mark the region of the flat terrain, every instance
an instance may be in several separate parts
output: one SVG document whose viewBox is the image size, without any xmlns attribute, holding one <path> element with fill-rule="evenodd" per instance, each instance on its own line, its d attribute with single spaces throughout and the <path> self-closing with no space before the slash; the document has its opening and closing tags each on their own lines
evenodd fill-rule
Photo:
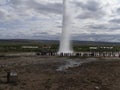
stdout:
<svg viewBox="0 0 120 90">
<path fill-rule="evenodd" d="M 71 67 L 68 62 L 72 60 L 71 59 L 56 57 L 40 57 L 36 56 L 32 57 L 26 57 L 20 56 L 22 57 L 0 57 L 0 90 L 120 90 L 120 60 L 107 60 L 109 59 L 103 60 L 95 60 L 89 59 L 92 61 L 85 63 L 84 63 L 77 67 Z M 10 84 L 6 83 L 6 72 L 10 70 L 13 70 L 17 72 L 18 74 L 18 82 L 15 84 Z M 71 61 L 74 63 L 74 61 L 79 63 L 81 60 L 84 61 L 89 60 L 87 59 L 75 59 Z M 59 71 L 57 71 L 60 67 L 66 65 L 66 62 L 69 67 L 65 70 L 64 68 Z M 74 65 L 76 66 L 76 62 Z"/>
</svg>

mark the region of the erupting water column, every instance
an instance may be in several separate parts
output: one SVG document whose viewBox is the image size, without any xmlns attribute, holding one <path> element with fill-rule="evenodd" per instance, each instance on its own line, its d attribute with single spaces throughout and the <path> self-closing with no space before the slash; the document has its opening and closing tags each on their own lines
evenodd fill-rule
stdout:
<svg viewBox="0 0 120 90">
<path fill-rule="evenodd" d="M 62 31 L 60 43 L 59 52 L 58 51 L 59 55 L 61 53 L 72 53 L 73 51 L 71 47 L 71 42 L 70 37 L 71 39 L 71 33 L 70 29 L 71 19 L 69 11 L 67 4 L 68 2 L 65 0 L 63 0 L 63 21 L 62 25 L 63 23 L 62 27 Z"/>
</svg>

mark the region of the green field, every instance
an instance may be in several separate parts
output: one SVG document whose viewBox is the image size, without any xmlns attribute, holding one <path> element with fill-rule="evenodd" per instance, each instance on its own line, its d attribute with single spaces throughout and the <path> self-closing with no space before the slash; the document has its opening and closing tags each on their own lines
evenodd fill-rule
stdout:
<svg viewBox="0 0 120 90">
<path fill-rule="evenodd" d="M 44 40 L 0 40 L 0 52 L 5 52 L 3 53 L 8 52 L 40 52 L 44 51 L 51 52 L 57 52 L 59 47 L 59 41 L 54 41 L 50 40 L 52 41 Z M 106 51 L 110 51 L 114 52 L 116 51 L 120 51 L 120 45 L 119 43 L 115 43 L 99 42 L 86 42 L 74 41 L 73 46 L 73 48 L 75 52 L 80 52 L 80 51 L 84 52 L 89 51 L 95 52 L 94 51 L 98 52 L 97 51 L 101 52 Z"/>
</svg>

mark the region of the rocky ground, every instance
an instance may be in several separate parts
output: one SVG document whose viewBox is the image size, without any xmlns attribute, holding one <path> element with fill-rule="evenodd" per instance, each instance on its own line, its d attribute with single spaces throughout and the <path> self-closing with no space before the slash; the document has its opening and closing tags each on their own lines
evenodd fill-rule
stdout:
<svg viewBox="0 0 120 90">
<path fill-rule="evenodd" d="M 69 67 L 65 70 L 57 71 L 57 70 L 60 66 L 65 65 L 68 61 L 65 60 L 71 60 L 71 59 L 56 57 L 40 57 L 36 56 L 32 57 L 25 57 L 21 56 L 23 57 L 0 57 L 0 90 L 120 90 L 120 61 L 119 59 L 115 60 L 107 60 L 109 59 L 103 60 L 94 60 L 91 62 L 83 63 L 79 65 L 81 66 L 75 67 Z M 18 74 L 18 79 L 17 83 L 13 84 L 14 83 L 6 83 L 6 72 L 10 70 L 12 70 L 17 72 Z M 73 59 L 73 61 L 79 62 L 81 59 Z M 85 61 L 83 60 L 89 60 L 87 59 L 81 60 Z"/>
</svg>

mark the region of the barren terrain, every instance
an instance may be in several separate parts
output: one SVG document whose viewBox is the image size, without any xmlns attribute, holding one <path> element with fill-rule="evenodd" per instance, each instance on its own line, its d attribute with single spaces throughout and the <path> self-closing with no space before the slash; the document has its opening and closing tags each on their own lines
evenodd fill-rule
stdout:
<svg viewBox="0 0 120 90">
<path fill-rule="evenodd" d="M 20 56 L 18 57 L 0 57 L 0 90 L 120 90 L 120 60 L 111 60 L 105 59 L 107 60 L 90 59 L 90 62 L 89 59 L 72 59 L 57 57 L 42 57 L 36 56 L 30 57 Z M 17 72 L 18 74 L 18 82 L 15 84 L 6 83 L 6 72 L 10 70 L 12 70 Z M 62 67 L 62 69 L 58 69 L 61 67 Z M 81 62 L 82 60 L 82 64 Z"/>
</svg>

